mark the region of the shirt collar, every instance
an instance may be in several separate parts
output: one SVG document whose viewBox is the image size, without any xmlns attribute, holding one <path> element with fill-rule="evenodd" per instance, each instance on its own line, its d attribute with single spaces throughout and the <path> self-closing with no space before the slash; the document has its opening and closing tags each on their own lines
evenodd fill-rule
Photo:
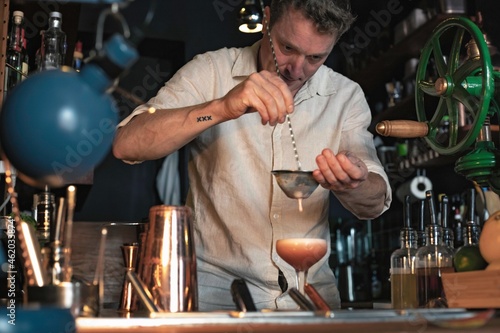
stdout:
<svg viewBox="0 0 500 333">
<path fill-rule="evenodd" d="M 239 54 L 235 61 L 234 65 L 232 69 L 232 76 L 235 77 L 248 76 L 253 73 L 257 72 L 257 59 L 261 41 L 260 40 L 252 45 L 246 48 L 241 52 Z M 246 50 L 249 49 L 249 51 Z"/>
<path fill-rule="evenodd" d="M 314 95 L 326 96 L 334 94 L 337 90 L 337 82 L 338 80 L 334 72 L 324 65 L 322 65 L 317 71 L 305 84 L 300 91 L 307 91 L 309 94 Z"/>
</svg>

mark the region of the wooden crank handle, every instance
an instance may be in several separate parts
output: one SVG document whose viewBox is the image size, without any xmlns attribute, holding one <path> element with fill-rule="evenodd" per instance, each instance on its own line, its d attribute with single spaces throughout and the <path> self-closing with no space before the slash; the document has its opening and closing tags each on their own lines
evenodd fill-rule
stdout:
<svg viewBox="0 0 500 333">
<path fill-rule="evenodd" d="M 395 120 L 391 121 L 385 120 L 378 123 L 376 127 L 376 132 L 381 135 L 386 137 L 409 138 L 413 138 L 424 137 L 428 134 L 429 130 L 427 123 L 415 121 L 407 120 Z"/>
</svg>

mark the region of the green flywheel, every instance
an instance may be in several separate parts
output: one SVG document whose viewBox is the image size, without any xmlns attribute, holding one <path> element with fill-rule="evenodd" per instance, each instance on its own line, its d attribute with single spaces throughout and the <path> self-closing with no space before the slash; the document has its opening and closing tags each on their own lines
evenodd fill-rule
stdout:
<svg viewBox="0 0 500 333">
<path fill-rule="evenodd" d="M 462 151 L 471 146 L 479 134 L 484 122 L 490 111 L 490 102 L 494 93 L 494 77 L 490 54 L 482 32 L 472 21 L 464 17 L 453 17 L 443 21 L 434 30 L 433 35 L 427 42 L 422 50 L 416 76 L 415 102 L 418 121 L 428 123 L 429 132 L 424 139 L 434 151 L 444 155 L 451 155 Z M 465 127 L 460 127 L 460 110 L 464 110 L 467 122 Z M 446 135 L 443 140 L 443 118 L 446 118 Z M 464 46 L 468 55 L 464 55 Z M 434 102 L 429 104 L 428 99 Z"/>
</svg>

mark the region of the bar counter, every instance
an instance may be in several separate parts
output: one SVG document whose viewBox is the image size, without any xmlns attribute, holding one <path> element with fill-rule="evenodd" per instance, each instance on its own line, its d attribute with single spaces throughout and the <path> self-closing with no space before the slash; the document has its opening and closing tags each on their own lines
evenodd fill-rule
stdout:
<svg viewBox="0 0 500 333">
<path fill-rule="evenodd" d="M 244 312 L 198 313 L 161 313 L 150 318 L 129 318 L 111 317 L 89 318 L 79 317 L 76 321 L 77 333 L 114 333 L 127 332 L 146 333 L 173 332 L 177 333 L 190 332 L 301 332 L 421 332 L 429 333 L 438 332 L 454 332 L 458 331 L 484 333 L 500 333 L 500 312 L 493 310 L 469 311 L 462 309 L 426 309 L 395 311 L 390 310 L 340 310 L 327 313 L 323 312 L 292 311 L 288 312 Z"/>
<path fill-rule="evenodd" d="M 327 312 L 293 311 L 241 312 L 234 311 L 224 312 L 157 313 L 150 316 L 135 314 L 127 318 L 116 311 L 123 285 L 125 273 L 120 246 L 125 243 L 137 242 L 140 229 L 137 223 L 126 224 L 81 222 L 73 224 L 74 243 L 72 260 L 75 275 L 83 281 L 92 281 L 95 275 L 98 250 L 96 243 L 100 236 L 102 227 L 106 226 L 108 230 L 105 253 L 104 294 L 98 317 L 77 316 L 76 321 L 67 318 L 68 313 L 63 314 L 65 318 L 57 318 L 58 313 L 48 314 L 43 311 L 26 314 L 25 318 L 20 312 L 16 326 L 6 325 L 6 321 L 0 321 L 0 333 L 31 333 L 40 326 L 43 319 L 55 324 L 62 323 L 65 329 L 53 329 L 45 332 L 75 332 L 67 329 L 67 325 L 76 327 L 76 333 L 136 333 L 233 332 L 237 333 L 254 332 L 298 332 L 302 333 L 323 332 L 417 332 L 421 333 L 446 332 L 460 332 L 496 333 L 500 332 L 500 309 L 487 311 L 458 309 L 435 309 L 391 310 L 386 307 L 369 309 L 344 309 Z M 27 326 L 23 331 L 22 325 Z"/>
</svg>

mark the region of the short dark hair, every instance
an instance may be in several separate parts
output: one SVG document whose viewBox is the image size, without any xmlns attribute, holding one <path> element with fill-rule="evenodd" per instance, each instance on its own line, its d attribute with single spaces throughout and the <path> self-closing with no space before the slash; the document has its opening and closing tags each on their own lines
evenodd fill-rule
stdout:
<svg viewBox="0 0 500 333">
<path fill-rule="evenodd" d="M 355 20 L 355 16 L 351 13 L 350 0 L 272 0 L 270 6 L 271 14 L 269 25 L 271 29 L 275 22 L 279 21 L 285 11 L 291 7 L 304 13 L 306 17 L 310 18 L 316 25 L 318 32 L 331 34 L 338 33 L 337 39 L 348 30 Z"/>
</svg>

